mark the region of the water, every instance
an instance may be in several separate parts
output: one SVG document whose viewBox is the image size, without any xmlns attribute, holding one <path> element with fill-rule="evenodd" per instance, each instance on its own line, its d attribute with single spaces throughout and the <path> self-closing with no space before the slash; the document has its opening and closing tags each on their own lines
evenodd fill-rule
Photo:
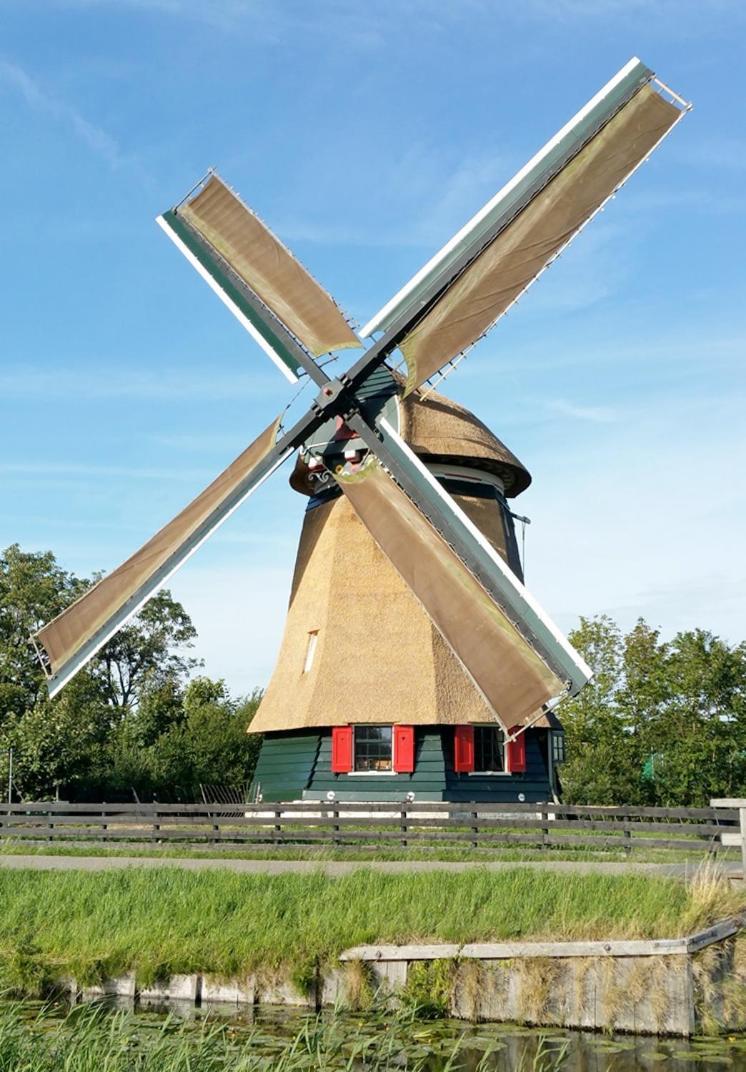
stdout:
<svg viewBox="0 0 746 1072">
<path fill-rule="evenodd" d="M 610 1036 L 570 1030 L 524 1028 L 516 1025 L 492 1024 L 473 1025 L 450 1019 L 426 1021 L 384 1013 L 326 1013 L 320 1016 L 340 1045 L 339 1062 L 324 1066 L 344 1068 L 352 1050 L 366 1040 L 375 1048 L 384 1037 L 393 1055 L 389 1067 L 394 1069 L 423 1060 L 426 1072 L 461 1069 L 466 1072 L 648 1072 L 704 1072 L 728 1066 L 735 1072 L 746 1072 L 746 1036 L 704 1037 L 690 1040 L 636 1036 Z M 230 1025 L 231 1048 L 250 1043 L 252 1053 L 266 1058 L 271 1069 L 273 1056 L 278 1054 L 309 1025 L 315 1027 L 317 1016 L 284 1008 L 237 1011 L 234 1006 L 196 1007 L 174 1003 L 167 1008 L 142 1004 L 125 1006 L 112 999 L 105 1007 L 126 1010 L 146 1047 L 148 1036 L 160 1033 L 167 1017 L 172 1020 L 174 1029 L 197 1035 L 206 1024 L 218 1022 Z M 63 1018 L 70 1010 L 62 1005 L 46 1009 L 51 1028 L 57 1017 Z M 27 1001 L 22 1007 L 30 1020 L 39 1015 L 41 1004 Z M 447 1061 L 459 1044 L 459 1058 L 455 1065 Z"/>
</svg>

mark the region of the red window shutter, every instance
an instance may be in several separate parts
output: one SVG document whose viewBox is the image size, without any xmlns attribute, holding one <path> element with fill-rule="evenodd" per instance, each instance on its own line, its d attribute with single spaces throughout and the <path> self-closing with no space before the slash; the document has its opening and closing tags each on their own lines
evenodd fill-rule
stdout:
<svg viewBox="0 0 746 1072">
<path fill-rule="evenodd" d="M 351 726 L 338 726 L 332 728 L 332 759 L 331 768 L 333 773 L 347 773 L 351 771 L 353 766 L 353 731 Z"/>
<path fill-rule="evenodd" d="M 398 773 L 414 773 L 414 726 L 396 725 L 393 732 L 394 739 L 393 750 L 393 770 Z"/>
<path fill-rule="evenodd" d="M 507 753 L 507 768 L 509 773 L 522 773 L 526 771 L 526 739 L 524 730 L 515 740 L 508 742 Z M 509 731 L 509 735 L 518 731 L 522 727 L 514 726 Z"/>
<path fill-rule="evenodd" d="M 470 725 L 455 726 L 454 739 L 454 770 L 458 773 L 465 773 L 473 771 L 475 763 L 474 752 L 474 727 Z"/>
</svg>

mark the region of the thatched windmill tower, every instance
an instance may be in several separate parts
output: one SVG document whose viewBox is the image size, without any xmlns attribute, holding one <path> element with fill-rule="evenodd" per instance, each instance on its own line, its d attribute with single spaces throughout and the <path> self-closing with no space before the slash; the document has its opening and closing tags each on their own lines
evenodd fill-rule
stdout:
<svg viewBox="0 0 746 1072">
<path fill-rule="evenodd" d="M 276 670 L 251 730 L 266 732 L 257 772 L 263 798 L 400 798 L 538 800 L 551 796 L 562 737 L 552 711 L 562 697 L 578 693 L 590 676 L 589 669 L 523 585 L 508 499 L 522 492 L 531 478 L 518 460 L 471 414 L 432 392 L 440 378 L 498 320 L 681 119 L 689 107 L 636 58 L 631 60 L 356 335 L 331 298 L 247 206 L 212 172 L 157 222 L 291 383 L 305 375 L 319 390 L 306 414 L 286 431 L 276 419 L 201 494 L 141 548 L 34 636 L 52 695 L 66 684 L 227 517 L 297 450 L 301 456 L 291 482 L 310 497 L 300 544 L 286 629 Z M 364 350 L 346 372 L 331 379 L 321 358 L 351 347 Z"/>
<path fill-rule="evenodd" d="M 249 731 L 265 733 L 253 788 L 264 800 L 325 799 L 331 791 L 337 799 L 402 799 L 409 792 L 419 799 L 551 800 L 556 784 L 555 764 L 562 753 L 562 726 L 552 714 L 545 714 L 506 748 L 494 713 L 411 591 L 336 486 L 320 485 L 300 457 L 290 484 L 309 498 L 299 545 L 284 634 L 273 675 Z M 431 391 L 422 402 L 419 392 L 398 403 L 399 433 L 479 528 L 517 576 L 523 580 L 509 499 L 526 490 L 532 478 L 516 456 L 469 411 Z"/>
</svg>

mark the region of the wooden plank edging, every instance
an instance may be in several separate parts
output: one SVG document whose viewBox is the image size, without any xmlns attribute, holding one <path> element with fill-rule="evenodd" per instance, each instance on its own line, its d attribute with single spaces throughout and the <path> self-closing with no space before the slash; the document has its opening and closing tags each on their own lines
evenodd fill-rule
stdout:
<svg viewBox="0 0 746 1072">
<path fill-rule="evenodd" d="M 686 937 L 670 939 L 551 942 L 516 942 L 449 944 L 365 945 L 346 950 L 339 956 L 341 961 L 358 960 L 376 962 L 452 959 L 469 959 L 492 960 L 527 958 L 622 957 L 689 955 L 734 935 L 746 926 L 746 915 L 737 915 L 717 923 L 708 929 Z"/>
</svg>

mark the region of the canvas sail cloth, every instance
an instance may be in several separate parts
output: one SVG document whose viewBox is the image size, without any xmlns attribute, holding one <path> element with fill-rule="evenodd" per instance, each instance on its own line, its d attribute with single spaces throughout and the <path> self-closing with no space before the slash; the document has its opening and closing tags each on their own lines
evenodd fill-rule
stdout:
<svg viewBox="0 0 746 1072">
<path fill-rule="evenodd" d="M 50 695 L 54 695 L 139 608 L 159 588 L 174 571 L 262 481 L 282 463 L 290 452 L 271 458 L 280 422 L 278 418 L 195 499 L 130 558 L 96 584 L 36 634 L 35 638 L 47 655 L 51 677 L 48 683 Z"/>
<path fill-rule="evenodd" d="M 524 723 L 549 701 L 567 693 L 569 683 L 552 670 L 470 572 L 453 549 L 388 474 L 378 460 L 370 459 L 359 473 L 348 477 L 335 473 L 335 478 L 362 522 L 410 588 L 505 728 Z M 585 681 L 590 675 L 578 656 L 576 661 Z"/>
<path fill-rule="evenodd" d="M 407 364 L 407 395 L 485 333 L 659 142 L 682 114 L 680 109 L 664 100 L 650 85 L 643 86 L 462 272 L 399 345 Z"/>
<path fill-rule="evenodd" d="M 196 196 L 179 207 L 175 212 L 210 244 L 245 283 L 286 326 L 314 357 L 336 350 L 360 347 L 360 342 L 331 297 L 280 241 L 214 173 Z"/>
</svg>

